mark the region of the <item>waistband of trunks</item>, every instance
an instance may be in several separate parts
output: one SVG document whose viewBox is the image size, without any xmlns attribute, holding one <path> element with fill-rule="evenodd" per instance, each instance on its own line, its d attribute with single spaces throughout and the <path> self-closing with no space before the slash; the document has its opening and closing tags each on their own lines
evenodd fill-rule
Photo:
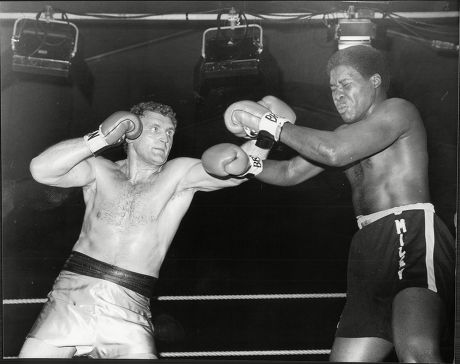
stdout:
<svg viewBox="0 0 460 364">
<path fill-rule="evenodd" d="M 404 211 L 411 210 L 424 210 L 428 211 L 435 212 L 434 207 L 431 203 L 416 203 L 414 204 L 404 205 L 380 211 L 367 215 L 361 215 L 357 216 L 357 223 L 360 230 L 365 226 L 370 224 L 386 216 L 391 214 L 398 215 Z"/>
<path fill-rule="evenodd" d="M 63 267 L 64 270 L 109 281 L 134 291 L 142 295 L 150 298 L 153 294 L 154 286 L 158 278 L 134 272 L 103 262 L 76 251 L 73 250 Z"/>
</svg>

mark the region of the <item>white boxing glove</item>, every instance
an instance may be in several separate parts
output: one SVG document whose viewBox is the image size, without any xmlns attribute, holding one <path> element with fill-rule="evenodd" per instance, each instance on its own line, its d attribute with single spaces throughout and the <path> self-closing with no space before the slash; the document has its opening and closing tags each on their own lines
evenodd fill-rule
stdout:
<svg viewBox="0 0 460 364">
<path fill-rule="evenodd" d="M 248 138 L 253 138 L 257 137 L 256 145 L 263 149 L 270 149 L 274 142 L 278 141 L 283 125 L 287 122 L 294 123 L 296 118 L 294 111 L 286 104 L 273 96 L 266 96 L 257 103 L 245 100 L 237 102 L 229 106 L 226 111 L 224 117 L 227 129 L 237 136 Z"/>
<path fill-rule="evenodd" d="M 270 110 L 262 105 L 253 101 L 243 100 L 244 101 L 239 101 L 232 104 L 227 108 L 224 115 L 224 119 L 227 129 L 235 135 L 239 137 L 250 138 L 254 138 L 257 136 L 260 119 L 265 113 L 270 112 Z"/>
</svg>

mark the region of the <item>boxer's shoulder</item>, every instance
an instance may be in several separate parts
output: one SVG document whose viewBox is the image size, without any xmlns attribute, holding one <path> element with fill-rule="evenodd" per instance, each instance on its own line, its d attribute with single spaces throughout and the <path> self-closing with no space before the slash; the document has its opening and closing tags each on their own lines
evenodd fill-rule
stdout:
<svg viewBox="0 0 460 364">
<path fill-rule="evenodd" d="M 185 171 L 188 169 L 201 162 L 200 159 L 188 157 L 178 157 L 170 160 L 166 162 L 163 166 L 162 171 Z"/>
</svg>

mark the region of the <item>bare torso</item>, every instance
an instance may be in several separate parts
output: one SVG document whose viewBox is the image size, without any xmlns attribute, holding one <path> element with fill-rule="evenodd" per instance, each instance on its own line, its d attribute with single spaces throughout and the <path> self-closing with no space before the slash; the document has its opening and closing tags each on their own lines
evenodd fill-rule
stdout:
<svg viewBox="0 0 460 364">
<path fill-rule="evenodd" d="M 412 121 L 407 132 L 385 149 L 348 167 L 345 172 L 352 188 L 352 199 L 356 215 L 364 215 L 398 206 L 429 201 L 429 193 L 427 169 L 428 159 L 426 148 L 426 135 L 421 120 L 417 119 Z"/>
<path fill-rule="evenodd" d="M 96 181 L 83 188 L 86 207 L 81 233 L 74 247 L 75 250 L 107 263 L 142 274 L 158 277 L 161 265 L 182 218 L 188 209 L 193 197 L 195 190 L 183 190 L 177 193 L 177 186 L 181 176 L 176 165 L 177 160 L 169 161 L 160 172 L 153 173 L 147 179 L 134 183 L 128 179 L 124 171 L 125 167 L 125 161 L 115 163 L 98 157 L 95 161 Z"/>
</svg>

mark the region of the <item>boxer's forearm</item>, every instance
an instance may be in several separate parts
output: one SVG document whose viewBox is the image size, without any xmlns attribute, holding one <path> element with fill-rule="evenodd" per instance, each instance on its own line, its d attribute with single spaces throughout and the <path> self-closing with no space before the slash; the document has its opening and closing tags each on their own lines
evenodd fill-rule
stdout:
<svg viewBox="0 0 460 364">
<path fill-rule="evenodd" d="M 53 180 L 63 176 L 78 164 L 93 155 L 83 137 L 60 142 L 50 147 L 31 160 L 30 169 L 32 175 L 36 181 L 46 184 Z"/>
<path fill-rule="evenodd" d="M 291 184 L 288 178 L 289 168 L 289 161 L 285 160 L 281 161 L 267 160 L 263 160 L 263 171 L 255 177 L 257 179 L 266 183 L 275 185 L 284 186 L 291 185 Z"/>
<path fill-rule="evenodd" d="M 39 182 L 47 184 L 52 184 L 64 176 L 84 160 L 98 152 L 106 148 L 120 144 L 124 138 L 133 140 L 139 137 L 142 132 L 142 124 L 139 118 L 135 115 L 129 112 L 123 111 L 117 111 L 104 120 L 96 131 L 90 133 L 81 138 L 70 139 L 56 144 L 46 150 L 31 161 L 30 169 L 33 177 Z M 77 170 L 73 177 L 78 177 L 77 185 L 84 184 L 91 179 L 90 166 L 82 164 Z M 66 185 L 73 182 L 71 180 L 65 182 Z"/>
<path fill-rule="evenodd" d="M 256 176 L 257 179 L 263 182 L 270 184 L 282 186 L 292 186 L 303 182 L 321 173 L 324 169 L 305 160 L 303 157 L 298 156 L 288 160 L 279 161 L 269 160 L 263 161 L 263 169 L 261 173 Z"/>
</svg>

